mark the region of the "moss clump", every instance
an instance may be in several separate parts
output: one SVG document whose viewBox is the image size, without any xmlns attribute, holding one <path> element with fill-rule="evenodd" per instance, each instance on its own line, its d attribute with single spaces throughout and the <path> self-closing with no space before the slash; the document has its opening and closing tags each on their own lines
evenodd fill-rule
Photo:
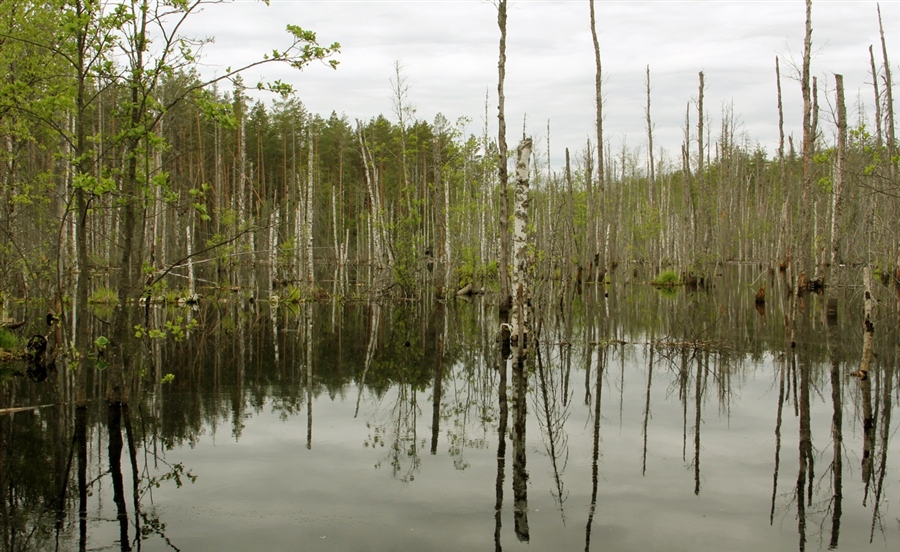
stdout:
<svg viewBox="0 0 900 552">
<path fill-rule="evenodd" d="M 93 304 L 99 304 L 110 305 L 118 302 L 118 292 L 108 287 L 102 287 L 93 292 L 88 300 L 88 303 Z"/>
<path fill-rule="evenodd" d="M 667 270 L 662 272 L 652 280 L 651 284 L 658 287 L 672 288 L 680 284 L 678 275 L 672 270 Z"/>
</svg>

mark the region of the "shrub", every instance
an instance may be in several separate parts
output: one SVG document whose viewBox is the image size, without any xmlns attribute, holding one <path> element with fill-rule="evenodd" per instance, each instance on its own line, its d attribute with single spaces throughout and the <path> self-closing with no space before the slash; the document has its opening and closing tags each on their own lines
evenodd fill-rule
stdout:
<svg viewBox="0 0 900 552">
<path fill-rule="evenodd" d="M 14 334 L 3 328 L 0 328 L 0 349 L 10 350 L 16 348 L 19 342 L 18 337 Z"/>
<path fill-rule="evenodd" d="M 676 273 L 672 270 L 667 270 L 662 272 L 653 279 L 652 285 L 659 287 L 665 287 L 670 288 L 680 284 L 679 279 Z"/>
<path fill-rule="evenodd" d="M 118 293 L 114 290 L 108 287 L 103 287 L 94 291 L 89 298 L 87 302 L 94 304 L 114 304 L 118 302 Z"/>
</svg>

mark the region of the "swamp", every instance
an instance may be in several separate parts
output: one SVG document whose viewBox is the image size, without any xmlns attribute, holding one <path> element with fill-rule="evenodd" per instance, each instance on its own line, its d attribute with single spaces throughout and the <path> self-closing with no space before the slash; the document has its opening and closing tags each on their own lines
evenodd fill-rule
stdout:
<svg viewBox="0 0 900 552">
<path fill-rule="evenodd" d="M 742 69 L 689 73 L 697 92 L 684 99 L 683 142 L 668 150 L 654 130 L 650 65 L 639 98 L 645 117 L 630 136 L 604 134 L 604 80 L 594 0 L 575 19 L 591 31 L 595 67 L 584 67 L 597 101 L 582 108 L 591 133 L 584 144 L 552 144 L 550 127 L 523 116 L 519 143 L 507 137 L 505 90 L 507 1 L 495 2 L 499 43 L 496 96 L 485 94 L 483 127 L 472 132 L 472 117 L 418 119 L 399 60 L 389 81 L 394 115 L 313 114 L 289 79 L 251 81 L 251 69 L 337 69 L 342 48 L 290 23 L 275 50 L 211 76 L 200 61 L 208 40 L 183 34 L 211 1 L 2 0 L 0 7 L 0 288 L 0 551 L 459 550 L 731 551 L 788 550 L 892 551 L 900 550 L 900 224 L 900 169 L 889 52 L 896 30 L 871 3 L 868 48 L 854 54 L 870 81 L 852 80 L 813 63 L 813 6 L 806 0 L 799 60 L 774 58 L 769 93 L 773 120 L 744 123 L 728 98 L 716 97 Z M 778 146 L 753 140 L 746 129 L 777 124 Z"/>
</svg>

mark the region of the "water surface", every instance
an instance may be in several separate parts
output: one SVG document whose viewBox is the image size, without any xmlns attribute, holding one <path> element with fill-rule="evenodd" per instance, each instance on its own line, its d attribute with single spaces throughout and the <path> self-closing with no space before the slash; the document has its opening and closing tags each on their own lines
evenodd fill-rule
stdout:
<svg viewBox="0 0 900 552">
<path fill-rule="evenodd" d="M 144 364 L 148 382 L 153 374 L 173 373 L 173 383 L 145 383 L 122 417 L 123 430 L 110 429 L 105 401 L 93 400 L 82 421 L 65 405 L 2 416 L 4 550 L 490 550 L 895 550 L 900 546 L 900 516 L 896 509 L 900 468 L 897 452 L 898 357 L 897 320 L 887 306 L 877 328 L 876 359 L 866 381 L 848 375 L 858 367 L 863 339 L 857 288 L 842 289 L 837 321 L 828 322 L 822 296 L 805 297 L 793 348 L 784 329 L 789 294 L 777 294 L 777 277 L 765 309 L 756 309 L 747 283 L 666 294 L 647 286 L 624 283 L 605 290 L 546 290 L 552 301 L 535 302 L 541 340 L 524 363 L 501 358 L 495 309 L 488 299 L 389 303 L 270 306 L 237 301 L 208 302 L 189 314 L 201 323 L 183 342 L 152 342 Z M 15 380 L 4 388 L 4 406 L 52 403 L 60 385 Z M 81 422 L 87 435 L 82 461 L 72 432 Z M 84 468 L 84 493 L 79 497 L 78 466 Z M 101 398 L 102 372 L 91 385 Z M 162 319 L 175 315 L 161 308 L 153 315 Z M 84 524 L 79 523 L 79 501 L 85 504 Z"/>
</svg>

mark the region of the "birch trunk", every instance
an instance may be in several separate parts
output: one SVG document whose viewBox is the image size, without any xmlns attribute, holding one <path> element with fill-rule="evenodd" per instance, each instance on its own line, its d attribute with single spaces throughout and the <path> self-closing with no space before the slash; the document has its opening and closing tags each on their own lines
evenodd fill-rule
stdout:
<svg viewBox="0 0 900 552">
<path fill-rule="evenodd" d="M 279 222 L 279 214 L 277 210 L 270 215 L 269 238 L 269 295 L 271 299 L 276 297 L 275 291 L 277 275 L 278 228 Z"/>
<path fill-rule="evenodd" d="M 193 250 L 192 229 L 190 223 L 185 227 L 186 233 L 186 246 L 188 270 L 188 297 L 195 300 L 195 275 L 193 257 Z"/>
<path fill-rule="evenodd" d="M 518 336 L 518 347 L 521 352 L 525 347 L 530 321 L 528 317 L 527 306 L 530 299 L 529 281 L 532 268 L 532 246 L 529 236 L 528 228 L 529 220 L 529 165 L 532 148 L 532 138 L 524 138 L 517 147 L 517 158 L 515 192 L 515 212 L 513 240 L 513 261 L 515 272 L 515 294 L 512 311 L 512 326 L 514 334 Z"/>
<path fill-rule="evenodd" d="M 314 147 L 313 143 L 312 116 L 310 116 L 307 140 L 308 144 L 308 167 L 306 197 L 305 231 L 306 243 L 306 276 L 308 287 L 313 288 L 315 284 L 313 253 L 313 208 L 314 174 Z"/>
<path fill-rule="evenodd" d="M 442 170 L 438 169 L 442 176 L 443 200 L 443 214 L 444 220 L 443 224 L 444 240 L 443 248 L 444 278 L 444 286 L 450 286 L 450 273 L 452 264 L 451 257 L 451 243 L 450 236 L 451 232 L 450 223 L 450 190 L 449 179 L 444 179 Z"/>
<path fill-rule="evenodd" d="M 381 231 L 381 212 L 379 196 L 375 189 L 377 182 L 377 169 L 366 145 L 361 123 L 358 123 L 358 129 L 357 133 L 363 159 L 365 181 L 370 205 L 370 236 L 375 266 L 379 269 L 383 268 L 384 262 L 384 247 Z"/>
</svg>

